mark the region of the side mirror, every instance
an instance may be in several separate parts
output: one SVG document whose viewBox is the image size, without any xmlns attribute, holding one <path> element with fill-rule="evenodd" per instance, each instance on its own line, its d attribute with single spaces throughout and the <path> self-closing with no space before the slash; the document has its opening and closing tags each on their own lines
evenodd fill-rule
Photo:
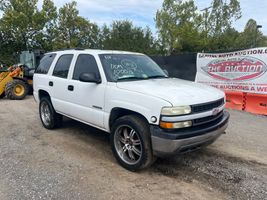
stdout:
<svg viewBox="0 0 267 200">
<path fill-rule="evenodd" d="M 79 80 L 82 82 L 90 82 L 94 83 L 99 84 L 101 83 L 101 79 L 99 75 L 95 73 L 81 73 L 79 77 Z"/>
<path fill-rule="evenodd" d="M 169 75 L 169 74 L 167 70 L 165 69 L 163 69 L 163 71 L 168 77 Z"/>
</svg>

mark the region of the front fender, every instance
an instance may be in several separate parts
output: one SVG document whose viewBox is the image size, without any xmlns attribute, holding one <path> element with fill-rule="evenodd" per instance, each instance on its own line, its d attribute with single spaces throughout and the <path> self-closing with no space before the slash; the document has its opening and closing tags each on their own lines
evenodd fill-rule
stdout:
<svg viewBox="0 0 267 200">
<path fill-rule="evenodd" d="M 159 119 L 162 107 L 168 106 L 172 105 L 168 102 L 162 99 L 152 96 L 151 96 L 136 92 L 120 89 L 116 87 L 111 88 L 107 87 L 105 98 L 105 109 L 104 124 L 108 131 L 109 127 L 109 116 L 113 108 L 117 108 L 115 107 L 126 109 L 140 114 L 145 117 L 150 124 L 157 125 L 159 124 Z M 157 118 L 156 122 L 152 122 L 151 119 L 152 116 L 154 116 Z"/>
</svg>

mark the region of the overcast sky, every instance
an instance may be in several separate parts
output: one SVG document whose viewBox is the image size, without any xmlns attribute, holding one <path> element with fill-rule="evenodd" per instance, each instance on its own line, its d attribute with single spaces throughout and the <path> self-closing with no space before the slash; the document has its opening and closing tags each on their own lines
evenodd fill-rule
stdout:
<svg viewBox="0 0 267 200">
<path fill-rule="evenodd" d="M 149 26 L 155 33 L 155 23 L 154 19 L 156 11 L 161 7 L 163 0 L 76 0 L 78 4 L 78 8 L 80 12 L 80 15 L 100 25 L 105 24 L 103 23 L 109 24 L 114 20 L 118 20 L 127 19 L 131 20 L 135 25 L 144 26 L 142 27 Z M 242 18 L 235 22 L 234 26 L 238 31 L 242 31 L 248 19 L 252 18 L 256 20 L 258 24 L 262 25 L 264 27 L 260 30 L 267 36 L 267 0 L 240 0 L 242 11 Z M 210 6 L 211 0 L 195 0 L 196 4 L 199 10 Z M 72 0 L 55 0 L 54 2 L 58 7 Z M 38 1 L 42 3 L 42 0 Z"/>
</svg>

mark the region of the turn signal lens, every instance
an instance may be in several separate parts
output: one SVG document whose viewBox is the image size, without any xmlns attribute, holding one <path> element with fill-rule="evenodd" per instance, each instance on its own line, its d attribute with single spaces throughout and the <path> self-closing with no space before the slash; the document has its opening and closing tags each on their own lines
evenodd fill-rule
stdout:
<svg viewBox="0 0 267 200">
<path fill-rule="evenodd" d="M 160 127 L 162 128 L 169 129 L 173 129 L 173 123 L 165 122 L 160 122 Z"/>
<path fill-rule="evenodd" d="M 183 122 L 174 122 L 176 123 L 168 122 L 160 122 L 160 126 L 161 128 L 170 129 L 176 129 L 180 128 L 191 127 L 192 125 L 192 121 L 185 121 Z"/>
</svg>

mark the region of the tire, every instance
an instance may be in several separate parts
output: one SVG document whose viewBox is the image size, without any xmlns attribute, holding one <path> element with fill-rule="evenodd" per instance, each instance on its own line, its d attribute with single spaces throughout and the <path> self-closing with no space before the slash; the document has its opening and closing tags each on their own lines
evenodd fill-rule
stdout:
<svg viewBox="0 0 267 200">
<path fill-rule="evenodd" d="M 58 114 L 54 109 L 49 97 L 42 97 L 39 104 L 39 115 L 42 123 L 45 128 L 50 129 L 54 129 L 60 127 L 62 124 L 62 115 Z"/>
<path fill-rule="evenodd" d="M 6 96 L 4 91 L 0 96 L 0 99 L 5 97 Z"/>
<path fill-rule="evenodd" d="M 29 90 L 28 91 L 28 95 L 33 95 L 33 86 L 32 85 L 28 85 Z"/>
<path fill-rule="evenodd" d="M 152 150 L 150 132 L 148 123 L 140 117 L 135 115 L 130 115 L 119 118 L 112 127 L 111 130 L 110 140 L 113 153 L 119 164 L 126 169 L 131 171 L 135 171 L 149 167 L 155 160 Z"/>
<path fill-rule="evenodd" d="M 8 82 L 5 87 L 5 93 L 8 99 L 15 100 L 20 100 L 24 99 L 27 94 L 29 89 L 27 83 L 21 80 L 16 80 L 15 78 L 15 80 Z"/>
</svg>

